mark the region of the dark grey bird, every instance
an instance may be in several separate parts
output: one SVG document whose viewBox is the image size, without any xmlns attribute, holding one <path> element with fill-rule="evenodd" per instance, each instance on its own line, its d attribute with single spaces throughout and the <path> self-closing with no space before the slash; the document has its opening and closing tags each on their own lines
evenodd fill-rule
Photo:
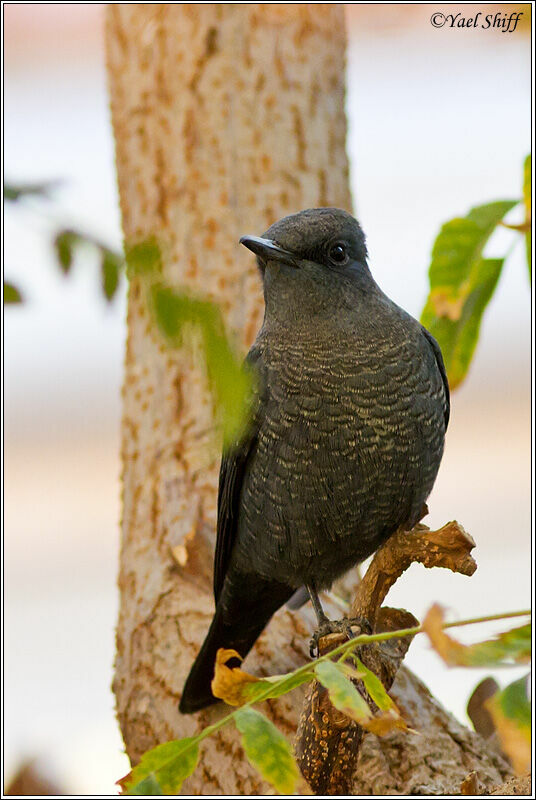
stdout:
<svg viewBox="0 0 536 800">
<path fill-rule="evenodd" d="M 224 453 L 220 473 L 214 579 L 216 610 L 208 634 L 186 681 L 180 704 L 181 713 L 192 713 L 216 701 L 210 689 L 218 647 L 233 648 L 245 657 L 276 610 L 304 586 L 308 590 L 322 628 L 327 623 L 317 592 L 369 556 L 402 525 L 409 529 L 418 521 L 439 469 L 449 415 L 449 388 L 439 345 L 427 330 L 383 293 L 368 270 L 365 237 L 359 224 L 347 211 L 319 207 L 288 216 L 273 224 L 261 238 L 246 235 L 239 241 L 256 254 L 264 285 L 265 315 L 261 330 L 246 360 L 259 377 L 259 388 L 251 423 L 240 441 Z"/>
</svg>

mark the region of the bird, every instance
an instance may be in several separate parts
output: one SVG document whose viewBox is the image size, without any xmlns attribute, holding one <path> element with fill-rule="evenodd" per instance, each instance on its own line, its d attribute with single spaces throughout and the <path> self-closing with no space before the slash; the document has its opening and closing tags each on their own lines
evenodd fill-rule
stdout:
<svg viewBox="0 0 536 800">
<path fill-rule="evenodd" d="M 310 596 L 322 632 L 331 629 L 317 594 L 375 552 L 400 527 L 409 530 L 418 522 L 439 470 L 450 413 L 449 386 L 440 347 L 428 330 L 381 291 L 370 272 L 365 237 L 359 222 L 344 209 L 325 207 L 304 210 L 276 221 L 261 237 L 246 235 L 239 242 L 255 254 L 263 286 L 265 305 L 264 322 L 244 362 L 257 379 L 250 417 L 241 435 L 223 452 L 219 480 L 214 575 L 215 612 L 208 632 L 185 683 L 179 705 L 180 713 L 193 713 L 217 701 L 210 690 L 218 648 L 234 649 L 244 659 L 275 612 L 294 597 Z"/>
</svg>

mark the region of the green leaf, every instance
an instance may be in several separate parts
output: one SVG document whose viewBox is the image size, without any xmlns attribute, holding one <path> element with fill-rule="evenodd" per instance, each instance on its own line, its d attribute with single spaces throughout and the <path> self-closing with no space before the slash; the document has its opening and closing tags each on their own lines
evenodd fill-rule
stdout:
<svg viewBox="0 0 536 800">
<path fill-rule="evenodd" d="M 491 714 L 502 748 L 509 758 L 517 774 L 523 774 L 530 768 L 531 752 L 531 706 L 527 694 L 527 678 L 522 678 L 512 683 L 503 690 L 498 692 L 486 701 L 485 705 Z"/>
<path fill-rule="evenodd" d="M 331 702 L 337 709 L 363 726 L 372 718 L 372 713 L 367 703 L 349 679 L 345 675 L 343 666 L 328 660 L 317 664 L 315 668 L 315 673 L 318 680 L 328 691 Z"/>
<path fill-rule="evenodd" d="M 318 663 L 315 668 L 315 672 L 318 679 L 328 690 L 329 696 L 332 703 L 336 708 L 357 722 L 363 727 L 379 736 L 383 736 L 396 729 L 407 730 L 407 725 L 400 715 L 396 706 L 377 677 L 356 658 L 358 665 L 358 673 L 341 663 L 328 661 Z M 368 693 L 380 709 L 380 713 L 373 714 L 368 704 L 346 675 L 350 675 L 355 679 L 362 680 Z M 377 703 L 375 697 L 379 699 Z"/>
<path fill-rule="evenodd" d="M 223 433 L 224 445 L 228 445 L 239 437 L 248 420 L 254 382 L 252 373 L 240 363 L 226 336 L 220 309 L 213 303 L 176 291 L 162 283 L 155 283 L 151 288 L 151 303 L 157 324 L 161 332 L 173 346 L 182 346 L 185 327 L 195 328 L 200 332 L 209 385 L 213 397 L 215 413 Z"/>
<path fill-rule="evenodd" d="M 127 275 L 129 279 L 135 276 L 150 276 L 160 273 L 162 269 L 162 256 L 160 244 L 155 236 L 150 236 L 141 241 L 134 243 L 125 243 L 125 256 L 127 268 Z"/>
<path fill-rule="evenodd" d="M 144 754 L 139 763 L 129 774 L 119 781 L 124 793 L 130 795 L 153 794 L 176 794 L 180 791 L 183 781 L 193 773 L 197 764 L 199 753 L 197 739 L 189 737 L 161 744 Z"/>
<path fill-rule="evenodd" d="M 529 278 L 531 281 L 531 261 L 532 257 L 531 238 L 531 155 L 529 154 L 526 158 L 524 164 L 523 193 L 523 198 L 525 210 L 525 222 L 527 226 L 525 234 L 525 242 L 527 262 L 529 274 Z"/>
<path fill-rule="evenodd" d="M 312 678 L 312 673 L 307 672 L 303 672 L 297 675 L 290 673 L 286 675 L 271 676 L 260 681 L 263 686 L 262 695 L 270 687 L 270 692 L 266 699 L 273 699 L 281 696 L 304 684 L 310 682 Z M 255 688 L 250 689 L 252 697 L 257 697 L 261 695 L 260 686 L 258 692 Z"/>
<path fill-rule="evenodd" d="M 63 273 L 67 275 L 70 271 L 73 262 L 74 254 L 74 250 L 76 246 L 81 240 L 79 234 L 74 231 L 65 229 L 59 232 L 56 236 L 53 243 L 58 263 Z"/>
<path fill-rule="evenodd" d="M 4 199 L 10 201 L 15 202 L 27 196 L 35 196 L 46 197 L 49 193 L 57 184 L 57 182 L 42 182 L 44 183 L 26 184 L 12 184 L 6 183 L 4 184 L 3 193 Z"/>
<path fill-rule="evenodd" d="M 506 214 L 518 201 L 506 200 L 475 207 L 463 218 L 456 218 L 444 224 L 434 243 L 429 271 L 430 291 L 421 319 L 422 324 L 431 332 L 438 341 L 442 351 L 451 388 L 456 388 L 465 378 L 477 341 L 482 315 L 495 289 L 504 259 L 484 259 L 481 254 L 490 236 Z"/>
<path fill-rule="evenodd" d="M 437 294 L 431 293 L 422 313 L 421 322 L 440 343 L 451 390 L 460 385 L 466 376 L 477 344 L 483 314 L 492 296 L 498 281 L 504 261 L 503 259 L 482 259 L 473 265 L 470 284 L 465 289 L 463 297 L 458 298 L 459 313 L 453 313 L 454 318 L 438 314 Z M 456 308 L 450 300 L 450 308 Z"/>
<path fill-rule="evenodd" d="M 119 255 L 105 248 L 101 252 L 101 272 L 103 293 L 108 301 L 112 300 L 118 288 L 120 272 L 122 264 L 122 260 Z"/>
<path fill-rule="evenodd" d="M 129 795 L 138 796 L 152 796 L 156 795 L 160 796 L 164 794 L 158 782 L 153 774 L 144 779 L 130 790 L 126 793 Z"/>
<path fill-rule="evenodd" d="M 19 304 L 23 302 L 22 296 L 20 292 L 16 286 L 10 282 L 4 281 L 3 284 L 3 301 L 4 305 L 11 304 Z"/>
<path fill-rule="evenodd" d="M 218 327 L 205 326 L 203 330 L 203 337 L 208 379 L 215 401 L 216 414 L 222 429 L 224 447 L 239 438 L 249 418 L 250 403 L 253 383 L 253 376 L 239 361 L 233 351 L 227 338 Z"/>
<path fill-rule="evenodd" d="M 383 711 L 387 711 L 396 707 L 394 702 L 387 692 L 380 679 L 369 669 L 362 663 L 358 657 L 353 654 L 353 658 L 356 664 L 359 675 L 369 695 L 379 709 Z"/>
<path fill-rule="evenodd" d="M 528 732 L 530 732 L 531 726 L 531 705 L 527 695 L 527 676 L 517 680 L 498 693 L 498 698 L 502 711 L 507 718 L 516 720 L 517 723 Z"/>
<path fill-rule="evenodd" d="M 483 249 L 493 231 L 509 210 L 517 204 L 518 200 L 509 200 L 496 202 L 472 208 L 465 218 L 456 218 L 444 224 L 434 244 L 429 272 L 431 290 L 440 287 L 450 291 L 455 297 L 470 278 L 473 265 L 481 259 Z"/>
<path fill-rule="evenodd" d="M 291 795 L 295 792 L 299 777 L 299 772 L 289 743 L 280 731 L 261 713 L 249 707 L 245 707 L 236 711 L 234 717 L 235 723 L 242 736 L 242 742 L 246 756 L 250 762 L 260 773 L 280 794 Z"/>
<path fill-rule="evenodd" d="M 94 238 L 82 232 L 70 229 L 66 229 L 58 232 L 54 240 L 54 247 L 59 265 L 65 276 L 71 271 L 75 253 L 76 247 L 89 247 L 90 251 L 95 252 L 100 256 L 101 283 L 104 296 L 109 302 L 113 299 L 118 287 L 120 275 L 123 265 L 123 258 L 119 253 L 115 252 Z"/>
<path fill-rule="evenodd" d="M 422 628 L 428 636 L 433 647 L 448 665 L 455 666 L 482 667 L 499 666 L 531 660 L 531 623 L 504 632 L 493 639 L 466 645 L 459 642 L 445 632 L 443 610 L 436 604 L 429 609 L 422 624 Z"/>
<path fill-rule="evenodd" d="M 157 283 L 151 287 L 151 300 L 155 318 L 160 331 L 170 344 L 178 347 L 182 346 L 182 334 L 184 323 L 192 321 L 192 306 L 188 302 L 188 298 L 161 283 Z"/>
</svg>

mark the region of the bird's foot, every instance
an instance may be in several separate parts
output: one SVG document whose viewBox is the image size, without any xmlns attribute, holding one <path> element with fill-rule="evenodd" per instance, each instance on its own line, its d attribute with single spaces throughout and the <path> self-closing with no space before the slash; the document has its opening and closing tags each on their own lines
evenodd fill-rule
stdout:
<svg viewBox="0 0 536 800">
<path fill-rule="evenodd" d="M 364 617 L 352 618 L 345 618 L 338 620 L 325 620 L 314 633 L 310 640 L 309 648 L 311 658 L 316 658 L 319 654 L 319 643 L 322 638 L 332 634 L 344 634 L 349 640 L 363 633 L 371 634 L 371 627 L 368 621 Z"/>
</svg>

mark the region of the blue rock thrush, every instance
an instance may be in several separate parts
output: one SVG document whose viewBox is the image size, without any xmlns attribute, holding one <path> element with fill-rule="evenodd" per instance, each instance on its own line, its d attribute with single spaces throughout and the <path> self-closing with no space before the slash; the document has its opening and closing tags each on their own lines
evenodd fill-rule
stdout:
<svg viewBox="0 0 536 800">
<path fill-rule="evenodd" d="M 410 529 L 418 521 L 439 469 L 449 415 L 449 388 L 439 345 L 425 328 L 384 294 L 368 270 L 365 237 L 358 222 L 347 212 L 334 208 L 317 208 L 287 216 L 271 226 L 262 237 L 244 236 L 240 242 L 255 253 L 264 284 L 265 314 L 263 325 L 246 361 L 257 372 L 259 388 L 250 425 L 240 441 L 223 453 L 219 486 L 217 534 L 214 571 L 215 616 L 186 682 L 179 709 L 190 714 L 216 701 L 210 690 L 217 648 L 233 648 L 245 657 L 274 613 L 304 586 L 316 610 L 321 632 L 331 629 L 316 593 L 370 555 L 401 526 Z"/>
</svg>

